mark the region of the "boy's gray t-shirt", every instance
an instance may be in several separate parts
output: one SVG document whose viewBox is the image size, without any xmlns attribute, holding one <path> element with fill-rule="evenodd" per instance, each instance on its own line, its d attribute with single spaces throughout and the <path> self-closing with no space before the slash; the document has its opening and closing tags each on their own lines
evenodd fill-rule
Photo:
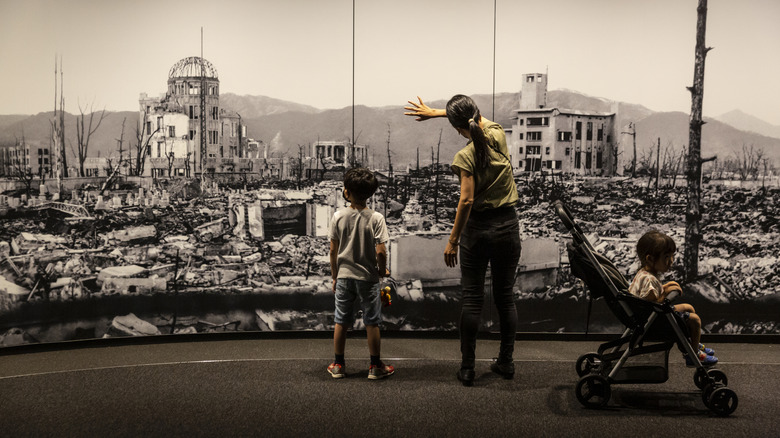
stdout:
<svg viewBox="0 0 780 438">
<path fill-rule="evenodd" d="M 335 212 L 330 225 L 328 238 L 339 242 L 339 249 L 337 257 L 338 273 L 337 278 L 354 279 L 375 282 L 379 282 L 379 274 L 377 268 L 376 245 L 389 241 L 389 235 L 383 215 L 368 208 L 360 210 L 350 207 Z"/>
</svg>

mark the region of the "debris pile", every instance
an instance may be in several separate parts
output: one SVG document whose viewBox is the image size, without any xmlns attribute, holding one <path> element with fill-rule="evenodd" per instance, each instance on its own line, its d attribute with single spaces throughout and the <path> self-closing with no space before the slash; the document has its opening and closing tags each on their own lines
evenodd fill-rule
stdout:
<svg viewBox="0 0 780 438">
<path fill-rule="evenodd" d="M 0 315 L 18 316 L 23 305 L 134 297 L 166 300 L 175 297 L 215 296 L 254 307 L 243 316 L 181 316 L 174 310 L 152 315 L 117 310 L 95 335 L 122 336 L 162 333 L 245 329 L 278 330 L 330 327 L 333 312 L 310 311 L 312 299 L 330 304 L 331 283 L 326 226 L 335 209 L 344 205 L 338 182 L 324 182 L 296 191 L 261 187 L 224 189 L 213 185 L 202 191 L 198 184 L 175 181 L 158 190 L 124 189 L 102 195 L 88 188 L 74 193 L 73 209 L 60 203 L 58 209 L 38 199 L 33 207 L 10 210 L 0 222 Z M 595 178 L 551 181 L 548 177 L 518 179 L 520 198 L 518 209 L 522 238 L 546 238 L 558 241 L 562 267 L 546 289 L 534 293 L 517 290 L 517 299 L 578 304 L 589 298 L 580 281 L 568 273 L 565 245 L 571 239 L 552 209 L 553 200 L 564 199 L 596 250 L 610 259 L 629 280 L 639 268 L 635 253 L 636 240 L 648 229 L 657 228 L 672 236 L 679 248 L 669 280 L 681 281 L 685 238 L 685 191 L 668 189 L 655 193 L 646 187 L 646 181 Z M 780 244 L 780 190 L 704 188 L 700 271 L 709 286 L 689 285 L 696 294 L 711 303 L 750 303 L 765 299 L 775 303 L 780 289 L 777 248 Z M 457 180 L 443 179 L 437 184 L 421 179 L 417 187 L 387 184 L 375 195 L 373 208 L 386 214 L 391 236 L 450 230 L 459 198 Z M 425 291 L 423 279 L 399 279 L 398 307 L 434 300 L 450 303 L 446 290 Z M 707 330 L 766 332 L 778 331 L 777 324 L 715 320 Z M 426 329 L 425 316 L 418 320 L 390 312 L 386 324 L 397 329 Z M 19 331 L 6 331 L 7 343 L 34 338 Z M 439 321 L 431 325 L 446 326 L 450 323 Z M 288 181 L 281 188 L 293 188 Z"/>
</svg>

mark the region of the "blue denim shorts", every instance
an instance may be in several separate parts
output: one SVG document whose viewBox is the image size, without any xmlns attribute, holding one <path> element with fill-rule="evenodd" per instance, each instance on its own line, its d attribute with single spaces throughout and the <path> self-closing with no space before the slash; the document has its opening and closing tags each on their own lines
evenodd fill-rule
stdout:
<svg viewBox="0 0 780 438">
<path fill-rule="evenodd" d="M 335 323 L 350 326 L 354 323 L 354 303 L 359 298 L 361 307 L 363 311 L 363 321 L 365 325 L 378 325 L 382 320 L 381 310 L 380 287 L 379 283 L 359 280 L 355 279 L 337 279 L 335 297 Z"/>
</svg>

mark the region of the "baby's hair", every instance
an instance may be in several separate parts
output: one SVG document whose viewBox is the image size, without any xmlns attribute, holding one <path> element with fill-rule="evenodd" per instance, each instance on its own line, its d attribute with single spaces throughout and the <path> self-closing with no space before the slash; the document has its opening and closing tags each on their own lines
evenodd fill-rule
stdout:
<svg viewBox="0 0 780 438">
<path fill-rule="evenodd" d="M 651 230 L 642 235 L 638 241 L 636 246 L 637 254 L 643 267 L 646 266 L 648 255 L 656 259 L 657 259 L 667 254 L 673 254 L 676 250 L 676 245 L 672 238 L 662 232 L 655 230 Z"/>
<path fill-rule="evenodd" d="M 356 167 L 348 169 L 344 176 L 344 186 L 354 197 L 358 201 L 363 202 L 372 196 L 378 188 L 378 181 L 373 172 L 366 168 L 360 167 Z"/>
</svg>

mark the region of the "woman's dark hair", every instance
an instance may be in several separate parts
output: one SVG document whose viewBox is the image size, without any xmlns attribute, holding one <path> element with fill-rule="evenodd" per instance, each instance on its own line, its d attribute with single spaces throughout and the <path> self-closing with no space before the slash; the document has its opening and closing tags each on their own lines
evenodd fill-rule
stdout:
<svg viewBox="0 0 780 438">
<path fill-rule="evenodd" d="M 648 255 L 656 259 L 668 254 L 673 254 L 676 250 L 676 245 L 672 238 L 662 232 L 655 230 L 651 230 L 642 235 L 638 241 L 636 246 L 637 254 L 643 267 L 646 265 L 647 261 L 646 259 Z"/>
<path fill-rule="evenodd" d="M 488 147 L 487 140 L 479 124 L 481 117 L 479 109 L 473 100 L 469 97 L 464 95 L 459 94 L 452 97 L 448 102 L 446 106 L 446 114 L 449 121 L 453 127 L 468 130 L 475 148 L 475 155 L 476 167 L 479 169 L 487 167 L 488 163 Z"/>
<path fill-rule="evenodd" d="M 358 201 L 365 201 L 373 195 L 377 189 L 379 184 L 373 172 L 366 168 L 359 167 L 355 167 L 347 170 L 344 176 L 344 186 Z"/>
</svg>

